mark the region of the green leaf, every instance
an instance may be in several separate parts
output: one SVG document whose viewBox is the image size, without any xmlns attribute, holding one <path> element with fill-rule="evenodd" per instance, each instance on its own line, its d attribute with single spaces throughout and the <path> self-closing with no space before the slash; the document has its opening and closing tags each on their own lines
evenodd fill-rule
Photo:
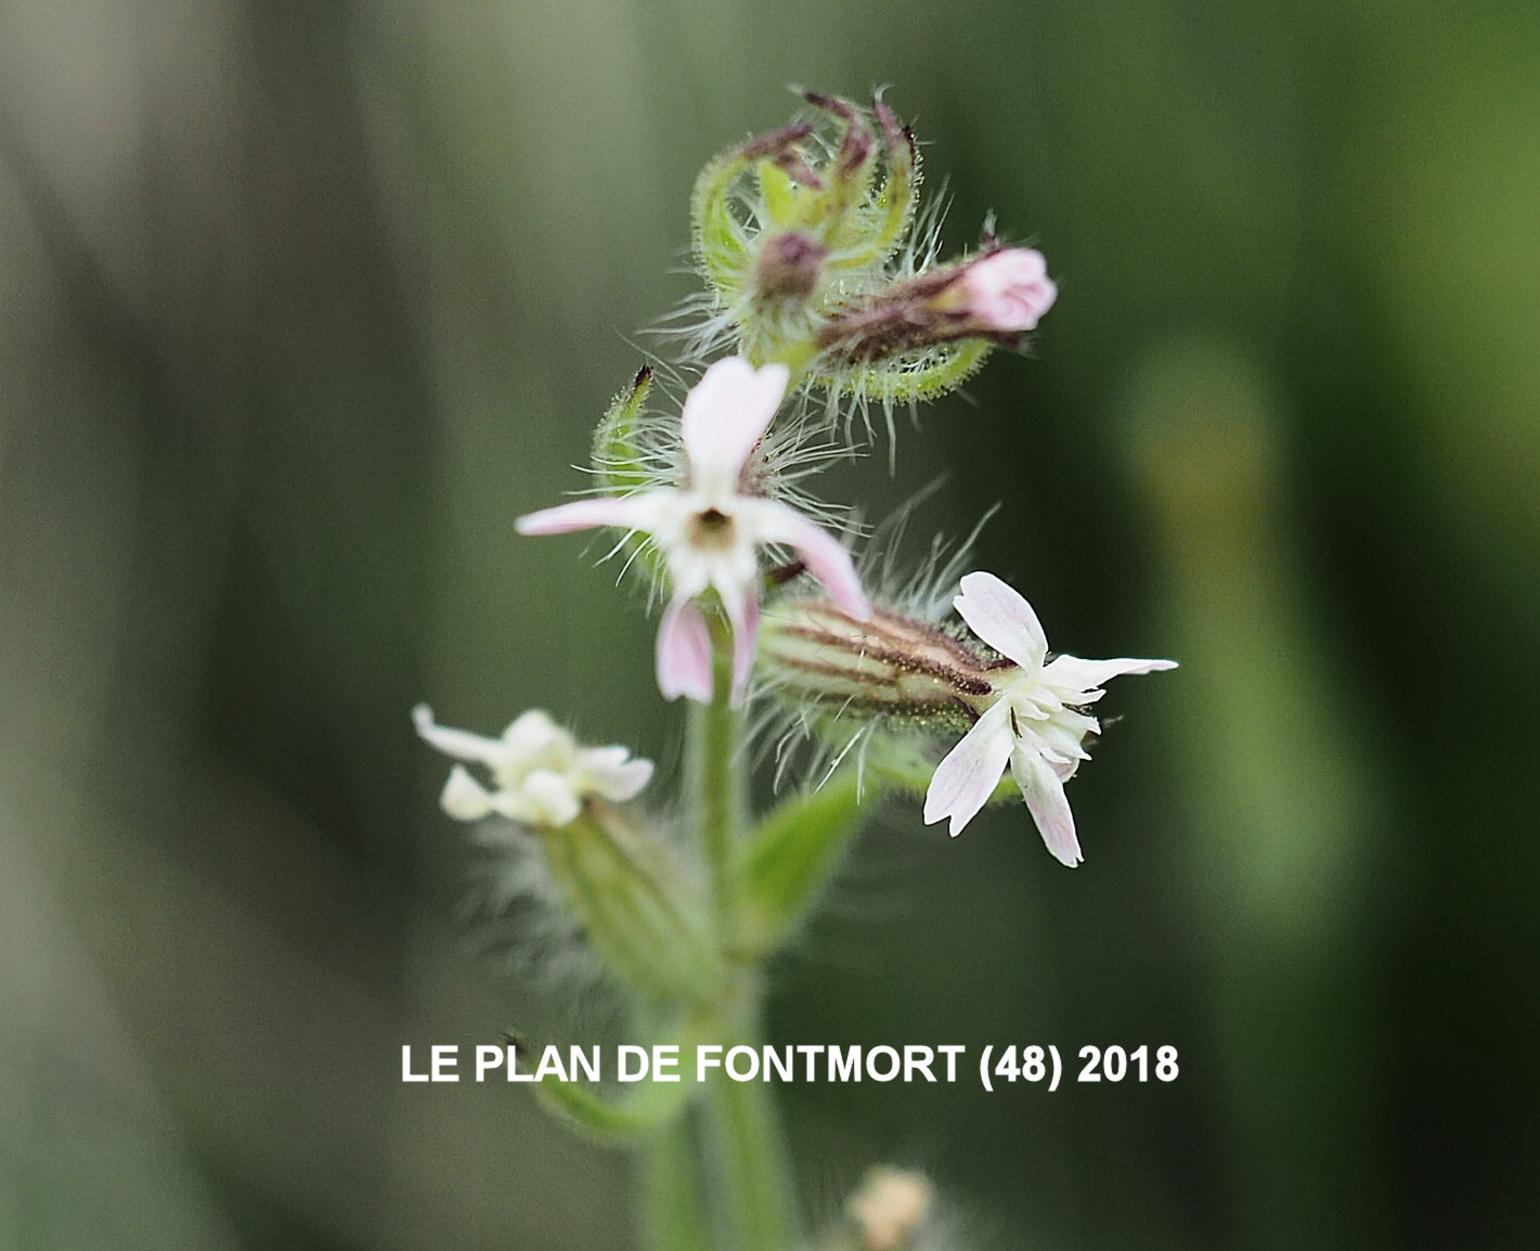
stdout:
<svg viewBox="0 0 1540 1251">
<path fill-rule="evenodd" d="M 863 791 L 854 768 L 840 769 L 817 790 L 788 798 L 769 814 L 742 848 L 742 910 L 738 938 L 743 956 L 760 957 L 778 948 L 800 925 L 839 866 L 861 819 L 864 807 L 876 797 L 870 784 Z"/>
</svg>

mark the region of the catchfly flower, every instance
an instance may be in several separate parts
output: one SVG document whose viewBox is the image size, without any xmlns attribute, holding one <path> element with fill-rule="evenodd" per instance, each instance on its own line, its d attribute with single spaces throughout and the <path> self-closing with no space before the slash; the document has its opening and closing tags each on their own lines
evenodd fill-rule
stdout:
<svg viewBox="0 0 1540 1251">
<path fill-rule="evenodd" d="M 664 697 L 709 701 L 713 690 L 709 625 L 695 598 L 714 589 L 733 628 L 733 697 L 741 698 L 752 664 L 759 617 L 759 548 L 770 543 L 790 547 L 836 602 L 858 618 L 870 611 L 853 563 L 842 543 L 788 504 L 744 490 L 745 467 L 776 413 L 788 385 L 788 370 L 777 364 L 756 369 L 740 357 L 716 361 L 686 397 L 680 425 L 687 469 L 683 483 L 616 497 L 584 499 L 523 516 L 516 524 L 523 535 L 548 535 L 599 527 L 649 532 L 663 555 L 672 592 L 659 628 L 656 662 L 658 683 Z"/>
<path fill-rule="evenodd" d="M 924 800 L 925 824 L 948 820 L 950 834 L 957 835 L 988 801 L 1008 766 L 1051 854 L 1071 868 L 1083 860 L 1064 786 L 1088 754 L 1083 745 L 1087 736 L 1101 732 L 1099 722 L 1084 709 L 1104 696 L 1103 686 L 1111 677 L 1176 668 L 1175 661 L 1143 659 L 1087 660 L 1062 654 L 1046 664 L 1047 638 L 1032 607 L 1020 594 L 992 574 L 977 571 L 964 576 L 954 606 L 977 637 L 1014 663 L 1015 670 L 1001 669 L 990 675 L 994 692 L 975 724 L 937 767 Z"/>
<path fill-rule="evenodd" d="M 454 767 L 441 795 L 441 808 L 453 819 L 472 822 L 496 814 L 529 826 L 562 827 L 576 819 L 586 798 L 593 796 L 619 803 L 633 798 L 652 780 L 653 762 L 632 757 L 624 746 L 583 747 L 543 711 L 530 709 L 512 722 L 498 739 L 438 725 L 429 707 L 419 704 L 412 713 L 419 736 L 440 751 L 456 759 L 483 765 L 489 770 L 493 788 L 484 787 L 461 764 Z"/>
</svg>

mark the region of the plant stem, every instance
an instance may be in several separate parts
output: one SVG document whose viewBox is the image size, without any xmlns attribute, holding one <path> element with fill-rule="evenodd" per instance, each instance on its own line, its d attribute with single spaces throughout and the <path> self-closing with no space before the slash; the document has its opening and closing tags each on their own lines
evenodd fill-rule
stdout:
<svg viewBox="0 0 1540 1251">
<path fill-rule="evenodd" d="M 734 844 L 745 815 L 745 789 L 737 758 L 739 715 L 731 701 L 732 667 L 732 638 L 728 626 L 715 622 L 712 632 L 713 652 L 713 698 L 709 704 L 692 706 L 690 745 L 692 779 L 696 789 L 700 835 L 709 874 L 715 920 L 723 951 L 732 949 L 736 916 Z"/>
<path fill-rule="evenodd" d="M 770 1093 L 760 1083 L 736 1083 L 717 1072 L 705 1088 L 706 1174 L 718 1220 L 718 1244 L 725 1251 L 784 1251 L 796 1242 L 792 1226 L 793 1208 L 785 1148 Z M 720 621 L 713 626 L 713 699 L 692 709 L 686 775 L 695 795 L 700 841 L 708 869 L 716 930 L 723 953 L 735 951 L 741 924 L 736 843 L 748 819 L 745 767 L 739 756 L 740 715 L 732 703 L 732 634 Z M 759 1044 L 760 986 L 755 970 L 743 969 L 733 979 L 721 1012 L 724 1047 Z"/>
<path fill-rule="evenodd" d="M 686 1113 L 649 1139 L 642 1160 L 643 1204 L 642 1219 L 648 1246 L 656 1251 L 712 1251 L 713 1246 L 704 1204 L 693 1132 L 696 1117 Z"/>
<path fill-rule="evenodd" d="M 720 1223 L 719 1234 L 724 1251 L 782 1251 L 798 1245 L 787 1154 L 771 1090 L 761 1082 L 736 1082 L 717 1072 L 706 1090 L 707 1175 L 716 1193 Z M 757 1046 L 761 1038 L 758 1022 L 759 986 L 746 982 L 735 1028 L 723 1040 L 724 1052 L 738 1045 Z"/>
</svg>

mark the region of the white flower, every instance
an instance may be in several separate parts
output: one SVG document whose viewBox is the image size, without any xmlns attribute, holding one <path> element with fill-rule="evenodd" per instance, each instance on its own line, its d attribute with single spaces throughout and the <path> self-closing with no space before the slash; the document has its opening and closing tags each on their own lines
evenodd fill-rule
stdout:
<svg viewBox="0 0 1540 1251">
<path fill-rule="evenodd" d="M 741 492 L 741 475 L 747 460 L 772 421 L 788 384 L 788 370 L 779 364 L 757 369 L 736 356 L 715 362 L 686 397 L 682 416 L 682 435 L 688 474 L 682 487 L 661 487 L 622 497 L 586 499 L 536 512 L 517 519 L 521 534 L 556 534 L 600 526 L 650 532 L 664 555 L 673 593 L 660 625 L 657 647 L 657 679 L 666 699 L 683 695 L 705 703 L 712 695 L 709 625 L 693 600 L 709 588 L 716 590 L 734 630 L 734 698 L 741 698 L 753 656 L 758 624 L 758 547 L 771 543 L 791 547 L 838 604 L 860 618 L 870 610 L 849 554 L 838 540 L 786 503 Z"/>
<path fill-rule="evenodd" d="M 419 704 L 412 712 L 417 731 L 425 741 L 450 757 L 483 765 L 489 770 L 494 789 L 488 790 L 461 765 L 454 766 L 440 798 L 444 813 L 460 821 L 477 821 L 494 813 L 529 826 L 562 827 L 576 819 L 586 796 L 597 796 L 617 803 L 633 798 L 649 783 L 653 773 L 652 761 L 632 758 L 623 746 L 582 747 L 543 711 L 528 710 L 509 725 L 500 738 L 490 738 L 436 724 L 430 708 Z"/>
<path fill-rule="evenodd" d="M 1001 670 L 994 697 L 975 724 L 938 766 L 926 794 L 923 817 L 927 825 L 948 818 L 950 833 L 955 837 L 988 801 L 1008 765 L 1050 852 L 1071 868 L 1083 859 L 1063 785 L 1089 755 L 1082 746 L 1086 735 L 1100 732 L 1099 722 L 1081 709 L 1103 698 L 1102 684 L 1114 676 L 1173 669 L 1176 661 L 1140 659 L 1087 660 L 1062 654 L 1046 665 L 1047 639 L 1034 611 L 1023 597 L 991 573 L 975 572 L 964 576 L 954 606 L 976 635 L 1015 664 L 1017 671 Z"/>
</svg>

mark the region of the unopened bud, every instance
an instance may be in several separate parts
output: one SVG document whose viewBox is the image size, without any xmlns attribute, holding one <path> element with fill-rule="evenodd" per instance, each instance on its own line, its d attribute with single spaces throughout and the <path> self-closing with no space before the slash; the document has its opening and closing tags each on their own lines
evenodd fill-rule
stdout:
<svg viewBox="0 0 1540 1251">
<path fill-rule="evenodd" d="M 879 1166 L 868 1172 L 861 1188 L 847 1201 L 846 1214 L 856 1229 L 862 1251 L 900 1251 L 910 1245 L 912 1238 L 929 1215 L 934 1197 L 934 1186 L 926 1176 L 918 1172 Z"/>
<path fill-rule="evenodd" d="M 792 231 L 768 236 L 763 242 L 755 267 L 755 295 L 760 302 L 805 300 L 817 289 L 827 250 L 802 232 Z"/>
<path fill-rule="evenodd" d="M 1057 287 L 1047 276 L 1043 255 L 1031 249 L 1009 248 L 891 285 L 844 309 L 820 329 L 818 345 L 836 359 L 866 364 L 969 339 L 1013 346 L 1022 333 L 1034 329 L 1056 299 Z"/>
<path fill-rule="evenodd" d="M 990 331 L 1005 333 L 1017 333 L 1033 330 L 1055 302 L 1058 286 L 1047 276 L 1045 260 L 1039 251 L 1023 248 L 1006 248 L 976 259 L 963 267 L 960 281 L 948 290 L 948 297 L 959 299 L 959 309 L 969 321 Z"/>
<path fill-rule="evenodd" d="M 877 609 L 866 620 L 857 620 L 824 599 L 786 600 L 766 610 L 761 635 L 761 654 L 774 687 L 783 699 L 843 717 L 890 719 L 915 728 L 966 732 L 997 694 L 997 683 L 1016 670 L 1011 661 L 984 655 L 934 625 Z"/>
</svg>

